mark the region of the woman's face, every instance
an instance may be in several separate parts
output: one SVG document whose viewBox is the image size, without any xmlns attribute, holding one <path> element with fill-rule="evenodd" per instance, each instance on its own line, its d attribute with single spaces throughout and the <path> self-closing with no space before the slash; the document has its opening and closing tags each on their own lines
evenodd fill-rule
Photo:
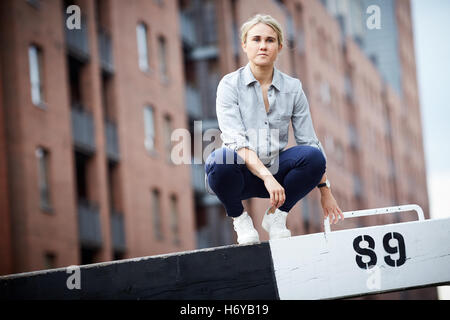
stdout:
<svg viewBox="0 0 450 320">
<path fill-rule="evenodd" d="M 258 66 L 269 66 L 273 65 L 276 60 L 278 54 L 282 47 L 282 45 L 278 43 L 277 33 L 269 26 L 263 23 L 258 23 L 249 30 L 247 34 L 247 43 L 242 43 L 242 47 L 247 56 L 249 61 Z"/>
</svg>

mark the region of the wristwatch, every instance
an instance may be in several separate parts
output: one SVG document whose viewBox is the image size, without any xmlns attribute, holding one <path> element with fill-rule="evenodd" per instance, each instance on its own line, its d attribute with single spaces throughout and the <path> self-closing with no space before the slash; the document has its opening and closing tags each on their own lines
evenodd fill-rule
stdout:
<svg viewBox="0 0 450 320">
<path fill-rule="evenodd" d="M 328 179 L 326 179 L 325 183 L 322 183 L 317 186 L 319 188 L 326 187 L 330 189 L 331 187 L 331 185 Z"/>
</svg>

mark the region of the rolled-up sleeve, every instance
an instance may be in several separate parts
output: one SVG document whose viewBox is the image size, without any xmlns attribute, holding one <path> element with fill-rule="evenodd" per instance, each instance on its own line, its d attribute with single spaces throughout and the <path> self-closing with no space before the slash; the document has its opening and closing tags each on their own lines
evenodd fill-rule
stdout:
<svg viewBox="0 0 450 320">
<path fill-rule="evenodd" d="M 248 138 L 246 134 L 246 129 L 243 122 L 238 103 L 237 89 L 225 76 L 219 83 L 217 90 L 216 107 L 216 111 L 219 128 L 222 131 L 221 138 L 225 146 L 236 151 L 244 147 L 248 148 L 250 147 Z"/>
<path fill-rule="evenodd" d="M 295 98 L 294 109 L 292 120 L 294 135 L 297 145 L 308 145 L 316 147 L 321 151 L 325 159 L 327 159 L 326 154 L 322 145 L 318 139 L 315 132 L 310 112 L 309 104 L 305 94 L 302 88 L 301 82 L 299 81 L 298 91 Z"/>
</svg>

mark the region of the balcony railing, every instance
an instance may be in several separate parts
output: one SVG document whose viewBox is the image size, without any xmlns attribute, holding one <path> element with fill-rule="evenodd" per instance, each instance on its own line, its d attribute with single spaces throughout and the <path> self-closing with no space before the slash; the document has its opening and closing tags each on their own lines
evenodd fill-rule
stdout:
<svg viewBox="0 0 450 320">
<path fill-rule="evenodd" d="M 72 131 L 74 145 L 78 148 L 90 153 L 94 153 L 96 149 L 93 118 L 90 112 L 84 110 L 81 106 L 77 104 L 73 104 L 71 109 Z"/>
<path fill-rule="evenodd" d="M 78 212 L 79 234 L 79 238 L 81 245 L 87 247 L 95 249 L 101 248 L 102 244 L 101 228 L 100 223 L 99 211 L 98 206 L 93 204 L 86 200 L 80 199 L 78 202 Z"/>
<path fill-rule="evenodd" d="M 119 161 L 120 158 L 119 147 L 117 129 L 116 124 L 113 123 L 108 120 L 105 120 L 105 132 L 107 145 L 106 146 L 106 150 L 108 158 L 115 161 Z"/>
<path fill-rule="evenodd" d="M 113 73 L 114 71 L 114 67 L 113 54 L 111 36 L 105 31 L 101 29 L 100 29 L 98 33 L 99 51 L 100 61 L 102 69 L 108 73 Z"/>
<path fill-rule="evenodd" d="M 110 218 L 111 219 L 111 223 L 112 241 L 113 250 L 117 252 L 124 252 L 126 249 L 124 221 L 123 214 L 116 212 L 113 211 Z"/>
<path fill-rule="evenodd" d="M 77 57 L 82 60 L 88 60 L 90 55 L 87 24 L 85 18 L 81 17 L 80 29 L 69 29 L 66 24 L 66 21 L 64 21 L 64 26 L 66 38 L 66 42 L 69 53 Z"/>
</svg>

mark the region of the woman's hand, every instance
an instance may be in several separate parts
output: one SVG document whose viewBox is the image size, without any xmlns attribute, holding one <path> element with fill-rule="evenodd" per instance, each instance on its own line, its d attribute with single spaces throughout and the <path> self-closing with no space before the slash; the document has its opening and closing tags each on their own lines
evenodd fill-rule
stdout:
<svg viewBox="0 0 450 320">
<path fill-rule="evenodd" d="M 323 192 L 321 198 L 321 204 L 323 209 L 324 215 L 324 219 L 328 217 L 330 218 L 330 224 L 334 224 L 338 222 L 339 218 L 342 220 L 344 219 L 344 216 L 335 199 L 330 190 L 326 192 Z"/>
<path fill-rule="evenodd" d="M 274 175 L 267 175 L 264 179 L 264 184 L 270 196 L 270 199 L 272 208 L 278 208 L 283 205 L 286 199 L 285 192 L 284 188 L 280 185 L 278 181 L 272 176 Z"/>
</svg>

